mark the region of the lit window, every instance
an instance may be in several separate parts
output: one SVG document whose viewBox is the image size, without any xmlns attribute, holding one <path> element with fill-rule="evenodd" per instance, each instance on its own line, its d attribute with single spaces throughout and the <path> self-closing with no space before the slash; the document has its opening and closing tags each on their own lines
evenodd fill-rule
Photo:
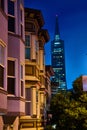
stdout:
<svg viewBox="0 0 87 130">
<path fill-rule="evenodd" d="M 8 82 L 7 86 L 8 94 L 15 94 L 15 61 L 12 61 L 8 60 Z"/>
<path fill-rule="evenodd" d="M 59 40 L 60 39 L 59 35 L 55 35 L 55 40 Z"/>
<path fill-rule="evenodd" d="M 60 42 L 56 42 L 53 44 L 57 44 L 55 45 L 60 44 Z"/>
<path fill-rule="evenodd" d="M 30 37 L 31 36 L 27 35 L 25 37 L 25 57 L 26 59 L 30 59 Z"/>
</svg>

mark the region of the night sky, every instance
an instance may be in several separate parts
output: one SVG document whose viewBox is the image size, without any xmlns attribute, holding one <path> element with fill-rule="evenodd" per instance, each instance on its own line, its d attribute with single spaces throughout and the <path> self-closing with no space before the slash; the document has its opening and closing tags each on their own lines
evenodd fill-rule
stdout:
<svg viewBox="0 0 87 130">
<path fill-rule="evenodd" d="M 82 75 L 87 75 L 87 0 L 25 0 L 25 7 L 27 7 L 41 10 L 42 13 L 45 21 L 44 29 L 48 29 L 49 34 L 50 36 L 50 40 L 45 46 L 46 65 L 47 64 L 51 64 L 51 42 L 54 38 L 55 26 L 55 18 L 56 14 L 58 15 L 59 23 L 60 36 L 63 41 L 64 39 L 65 49 L 65 56 L 66 74 L 67 86 L 68 88 L 72 88 L 72 82 L 78 77 Z"/>
</svg>

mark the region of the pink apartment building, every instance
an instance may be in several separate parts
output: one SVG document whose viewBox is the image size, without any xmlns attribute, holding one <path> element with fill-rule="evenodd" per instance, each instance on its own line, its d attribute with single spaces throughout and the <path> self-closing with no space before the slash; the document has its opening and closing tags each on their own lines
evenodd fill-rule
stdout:
<svg viewBox="0 0 87 130">
<path fill-rule="evenodd" d="M 24 115 L 25 113 L 25 91 L 24 86 L 25 82 L 24 77 L 25 79 L 25 50 L 24 39 L 25 41 L 24 34 L 24 5 L 23 0 L 0 0 L 0 130 L 8 130 L 12 129 L 14 130 L 18 130 L 19 116 Z"/>
</svg>

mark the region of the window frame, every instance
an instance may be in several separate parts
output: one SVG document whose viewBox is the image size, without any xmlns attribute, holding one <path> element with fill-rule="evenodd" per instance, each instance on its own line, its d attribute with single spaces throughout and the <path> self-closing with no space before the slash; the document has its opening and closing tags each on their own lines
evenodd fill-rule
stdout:
<svg viewBox="0 0 87 130">
<path fill-rule="evenodd" d="M 16 62 L 15 59 L 10 59 L 9 57 L 8 61 L 11 61 L 14 62 L 14 74 L 13 75 L 9 75 L 7 71 L 7 90 L 9 95 L 15 95 L 16 94 L 16 87 L 15 86 L 16 86 Z M 8 86 L 8 81 L 9 79 L 14 79 L 14 86 L 13 87 L 15 88 L 11 89 L 11 86 L 10 87 Z M 11 90 L 12 93 L 9 93 L 9 90 Z M 7 66 L 8 66 L 8 62 L 7 62 Z M 9 71 L 9 70 L 8 70 Z M 10 89 L 9 89 L 10 88 Z"/>
</svg>

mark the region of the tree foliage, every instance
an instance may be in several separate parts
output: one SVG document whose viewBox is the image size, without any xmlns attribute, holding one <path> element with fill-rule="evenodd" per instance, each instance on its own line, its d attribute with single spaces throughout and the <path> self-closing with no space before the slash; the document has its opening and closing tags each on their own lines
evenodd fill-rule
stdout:
<svg viewBox="0 0 87 130">
<path fill-rule="evenodd" d="M 52 115 L 52 119 L 51 123 L 54 124 L 58 125 L 57 126 L 57 130 L 75 130 L 73 129 L 78 130 L 87 130 L 87 93 L 85 92 L 84 92 L 80 95 L 79 96 L 77 100 L 76 97 L 74 93 L 70 92 L 65 92 L 67 93 L 59 93 L 53 97 L 52 101 L 51 102 L 51 109 L 52 113 L 53 117 Z"/>
<path fill-rule="evenodd" d="M 76 94 L 76 96 L 80 96 L 83 92 L 83 85 L 82 80 L 82 76 L 81 76 L 78 78 L 74 81 L 73 80 L 73 84 L 71 85 L 73 85 L 73 89 Z"/>
</svg>

